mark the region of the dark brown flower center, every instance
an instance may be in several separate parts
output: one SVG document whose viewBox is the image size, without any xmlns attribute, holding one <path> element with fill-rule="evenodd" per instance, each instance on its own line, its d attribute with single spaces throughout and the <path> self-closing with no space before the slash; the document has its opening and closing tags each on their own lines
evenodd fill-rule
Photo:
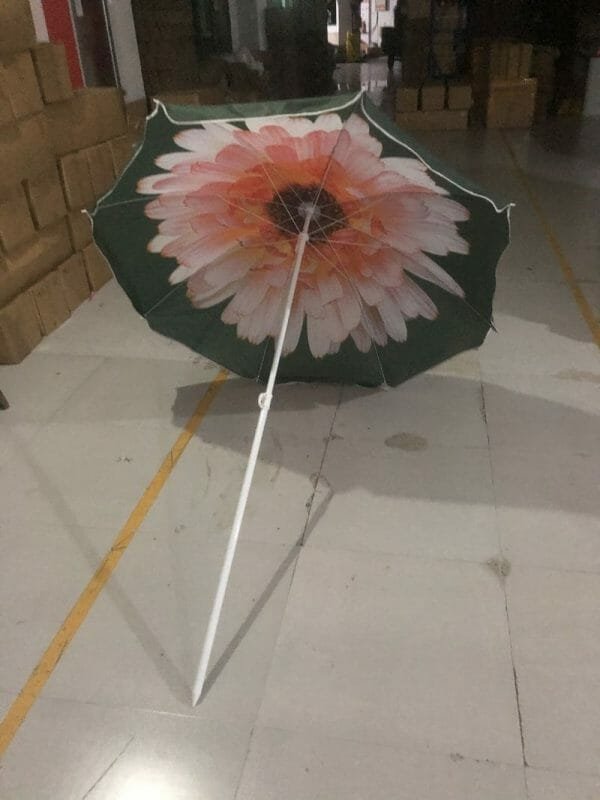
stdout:
<svg viewBox="0 0 600 800">
<path fill-rule="evenodd" d="M 274 195 L 271 201 L 266 204 L 267 212 L 274 223 L 280 228 L 291 234 L 297 234 L 303 229 L 308 211 L 314 206 L 314 210 L 308 231 L 310 238 L 317 241 L 323 241 L 335 231 L 345 227 L 346 221 L 344 211 L 334 196 L 326 190 L 315 184 L 305 186 L 297 184 L 291 184 L 280 192 Z"/>
</svg>

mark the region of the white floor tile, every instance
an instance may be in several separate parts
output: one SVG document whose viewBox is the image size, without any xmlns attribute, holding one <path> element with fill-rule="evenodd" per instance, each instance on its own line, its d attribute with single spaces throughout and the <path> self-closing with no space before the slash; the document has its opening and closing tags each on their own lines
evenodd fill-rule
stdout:
<svg viewBox="0 0 600 800">
<path fill-rule="evenodd" d="M 597 800 L 600 795 L 600 775 L 595 776 L 580 775 L 572 773 L 563 773 L 546 770 L 528 769 L 527 775 L 528 800 Z"/>
<path fill-rule="evenodd" d="M 581 281 L 580 286 L 587 301 L 591 307 L 595 316 L 596 320 L 600 320 L 600 246 L 599 246 L 594 256 L 594 261 L 598 268 L 596 274 L 595 280 Z"/>
<path fill-rule="evenodd" d="M 296 549 L 246 542 L 239 545 L 212 659 L 209 688 L 202 702 L 194 709 L 191 704 L 191 690 L 226 545 L 223 537 L 207 539 L 190 530 L 156 537 L 142 530 L 123 558 L 118 571 L 97 602 L 83 628 L 65 654 L 47 686 L 45 696 L 113 706 L 135 707 L 207 719 L 234 720 L 251 723 L 256 715 L 289 590 Z"/>
<path fill-rule="evenodd" d="M 597 773 L 600 762 L 600 680 L 597 666 L 600 660 L 600 576 L 520 568 L 513 571 L 507 584 L 511 634 L 518 681 L 527 761 L 530 766 L 559 770 Z"/>
<path fill-rule="evenodd" d="M 551 377 L 522 375 L 518 373 L 502 375 L 492 373 L 484 385 L 485 407 L 491 449 L 508 447 L 518 450 L 551 454 L 559 451 L 582 454 L 592 454 L 600 452 L 600 358 L 596 383 L 593 375 L 582 375 L 579 380 L 572 380 L 569 376 L 577 377 L 576 373 L 566 370 Z"/>
<path fill-rule="evenodd" d="M 497 507 L 498 530 L 507 555 L 517 562 L 562 569 L 597 570 L 600 563 L 600 498 L 598 494 L 598 476 L 600 472 L 600 457 L 557 452 L 545 456 L 541 463 L 537 451 L 526 452 L 500 448 L 491 451 Z"/>
<path fill-rule="evenodd" d="M 0 429 L 4 435 L 2 428 L 18 422 L 43 423 L 51 419 L 76 389 L 87 381 L 103 362 L 103 358 L 96 356 L 57 355 L 35 351 L 22 364 L 11 366 L 0 366 L 0 386 L 10 404 L 10 408 L 0 413 Z"/>
<path fill-rule="evenodd" d="M 329 446 L 312 508 L 312 514 L 307 533 L 307 547 L 334 548 L 430 557 L 485 561 L 496 554 L 498 545 L 495 521 L 494 498 L 488 451 L 476 448 L 415 447 L 415 440 L 408 438 L 394 441 L 395 446 L 373 445 L 363 441 L 356 445 L 352 440 L 334 439 Z"/>
<path fill-rule="evenodd" d="M 0 719 L 2 719 L 10 707 L 16 697 L 16 695 L 11 694 L 7 692 L 0 690 Z"/>
<path fill-rule="evenodd" d="M 314 491 L 314 481 L 320 466 L 340 393 L 339 387 L 287 386 L 278 387 L 261 449 L 241 535 L 242 539 L 280 544 L 297 542 L 306 524 L 307 505 Z M 252 382 L 230 379 L 220 392 L 203 424 L 190 444 L 148 518 L 148 525 L 162 529 L 189 528 L 203 535 L 226 535 L 231 527 L 248 459 L 258 415 L 257 399 L 260 388 Z"/>
<path fill-rule="evenodd" d="M 179 432 L 170 424 L 94 423 L 50 423 L 33 440 L 16 451 L 0 472 L 0 479 L 9 501 L 0 506 L 0 524 L 13 526 L 19 523 L 36 523 L 67 526 L 106 527 L 117 530 L 123 525 L 176 439 Z"/>
<path fill-rule="evenodd" d="M 313 800 L 317 798 L 343 798 L 347 800 L 414 800 L 420 798 L 437 800 L 526 800 L 522 768 L 468 760 L 458 753 L 443 755 L 413 752 L 375 744 L 337 739 L 316 735 L 310 737 L 281 730 L 258 727 L 254 733 L 250 751 L 236 800 Z"/>
<path fill-rule="evenodd" d="M 511 235 L 510 244 L 503 257 L 498 272 L 499 289 L 507 282 L 516 284 L 533 296 L 539 282 L 562 283 L 564 279 L 556 254 L 550 244 L 540 221 L 531 207 L 528 199 L 525 194 L 521 199 L 515 197 L 516 205 L 511 211 Z M 496 296 L 495 307 L 501 309 L 502 292 Z M 534 284 L 525 287 L 526 281 Z"/>
<path fill-rule="evenodd" d="M 480 381 L 480 368 L 478 350 L 470 350 L 451 358 L 427 371 L 429 375 L 446 375 L 476 381 Z"/>
<path fill-rule="evenodd" d="M 489 335 L 480 351 L 480 361 L 483 372 L 519 372 L 531 375 L 553 375 L 564 370 L 575 369 L 581 371 L 598 372 L 598 350 L 591 338 L 590 332 L 578 311 L 577 307 L 566 286 L 556 283 L 540 283 L 533 285 L 500 285 L 495 307 L 495 321 L 498 333 Z"/>
<path fill-rule="evenodd" d="M 268 682 L 260 718 L 262 725 L 296 731 L 308 737 L 316 734 L 444 753 L 521 765 L 521 748 L 502 588 L 496 576 L 486 566 L 449 562 L 416 561 L 389 556 L 306 549 L 300 558 Z"/>
<path fill-rule="evenodd" d="M 38 702 L 5 755 L 0 773 L 0 797 L 10 800 L 80 800 L 84 797 L 93 800 L 128 800 L 132 798 L 182 800 L 195 800 L 199 797 L 221 800 L 233 800 L 246 752 L 249 730 L 241 724 L 222 726 L 205 720 L 41 699 Z"/>
<path fill-rule="evenodd" d="M 29 676 L 86 584 L 94 573 L 115 535 L 113 531 L 75 527 L 68 528 L 34 524 L 30 526 L 0 527 L 0 561 L 4 578 L 0 583 L 0 642 L 0 688 L 18 692 Z M 10 575 L 20 576 L 17 582 L 7 579 Z"/>
<path fill-rule="evenodd" d="M 70 397 L 53 420 L 58 422 L 79 423 L 121 422 L 130 423 L 159 421 L 174 422 L 176 427 L 183 427 L 194 411 L 218 370 L 217 366 L 211 363 L 194 364 L 192 360 L 184 361 L 154 358 L 120 358 L 112 357 L 104 362 L 84 385 Z"/>
<path fill-rule="evenodd" d="M 414 436 L 426 440 L 433 445 L 472 447 L 487 447 L 487 437 L 482 412 L 481 386 L 479 382 L 448 376 L 427 374 L 415 378 L 394 389 L 380 389 L 372 390 L 355 387 L 345 388 L 335 422 L 334 433 L 338 436 L 351 438 L 354 443 L 370 442 L 381 445 L 397 436 Z"/>
</svg>

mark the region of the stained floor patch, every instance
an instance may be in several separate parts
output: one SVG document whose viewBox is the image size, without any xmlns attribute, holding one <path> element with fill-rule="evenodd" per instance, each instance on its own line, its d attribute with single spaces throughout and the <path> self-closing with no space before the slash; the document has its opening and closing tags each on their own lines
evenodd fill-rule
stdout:
<svg viewBox="0 0 600 800">
<path fill-rule="evenodd" d="M 586 382 L 594 384 L 600 384 L 600 374 L 588 371 L 584 371 L 575 369 L 567 369 L 569 370 L 564 370 L 556 374 L 556 377 L 562 380 L 568 380 Z"/>
<path fill-rule="evenodd" d="M 498 556 L 488 560 L 486 564 L 499 578 L 504 579 L 511 573 L 511 563 L 506 558 Z"/>
<path fill-rule="evenodd" d="M 405 432 L 401 432 L 386 439 L 385 444 L 386 446 L 399 449 L 410 452 L 422 451 L 427 448 L 428 442 L 426 438 L 419 435 Z"/>
</svg>

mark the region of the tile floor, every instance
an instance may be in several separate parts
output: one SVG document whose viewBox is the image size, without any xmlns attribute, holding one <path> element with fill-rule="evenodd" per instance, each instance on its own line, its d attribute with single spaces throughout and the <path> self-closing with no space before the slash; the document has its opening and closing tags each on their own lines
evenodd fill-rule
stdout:
<svg viewBox="0 0 600 800">
<path fill-rule="evenodd" d="M 498 272 L 497 329 L 478 353 L 467 353 L 391 392 L 319 386 L 284 387 L 277 393 L 220 628 L 206 698 L 196 710 L 190 707 L 190 684 L 254 423 L 257 385 L 230 377 L 117 569 L 8 748 L 0 767 L 0 800 L 392 800 L 599 800 L 600 785 L 600 358 L 497 131 L 425 135 L 426 144 L 478 180 L 518 201 L 513 216 L 514 241 Z M 148 331 L 114 283 L 108 286 L 18 367 L 0 368 L 0 383 L 12 406 L 0 414 L 0 716 L 5 714 L 217 371 L 214 366 Z M 574 132 L 567 123 L 540 133 L 511 133 L 509 139 L 592 305 L 600 302 L 599 169 L 600 126 L 589 123 Z"/>
</svg>

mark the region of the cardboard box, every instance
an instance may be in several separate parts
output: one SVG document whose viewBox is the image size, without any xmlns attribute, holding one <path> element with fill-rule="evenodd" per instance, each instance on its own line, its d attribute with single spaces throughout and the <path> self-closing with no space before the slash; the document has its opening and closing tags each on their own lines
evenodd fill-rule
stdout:
<svg viewBox="0 0 600 800">
<path fill-rule="evenodd" d="M 396 110 L 400 112 L 418 111 L 419 91 L 419 87 L 400 87 L 396 93 Z"/>
<path fill-rule="evenodd" d="M 43 335 L 48 335 L 69 318 L 70 313 L 64 293 L 59 270 L 54 270 L 33 286 L 29 291 L 35 303 L 40 323 L 41 330 Z"/>
<path fill-rule="evenodd" d="M 110 87 L 106 88 L 88 88 L 75 92 L 70 100 L 50 104 L 46 108 L 49 137 L 54 152 L 60 156 L 124 135 L 127 131 L 127 124 L 122 93 L 120 89 Z"/>
<path fill-rule="evenodd" d="M 440 83 L 438 84 L 426 84 L 421 87 L 420 100 L 420 107 L 422 111 L 440 111 L 444 109 L 446 92 L 446 88 L 444 84 Z"/>
<path fill-rule="evenodd" d="M 0 254 L 0 306 L 5 304 L 40 279 L 54 268 L 67 259 L 72 254 L 72 248 L 65 219 L 49 227 L 36 233 L 34 237 L 11 253 L 6 255 Z"/>
<path fill-rule="evenodd" d="M 67 100 L 73 95 L 73 91 L 67 63 L 65 49 L 63 44 L 43 43 L 36 46 L 32 51 L 33 61 L 38 81 L 42 94 L 45 103 L 52 103 Z"/>
<path fill-rule="evenodd" d="M 0 62 L 0 80 L 15 118 L 19 119 L 43 111 L 43 103 L 31 55 L 29 51 L 10 56 L 4 57 Z"/>
<path fill-rule="evenodd" d="M 52 167 L 34 178 L 26 179 L 25 188 L 33 220 L 37 229 L 43 228 L 64 217 L 67 211 L 59 173 L 55 163 Z"/>
<path fill-rule="evenodd" d="M 36 35 L 29 0 L 0 0 L 0 53 L 3 54 L 24 51 L 36 44 Z"/>
<path fill-rule="evenodd" d="M 92 208 L 95 204 L 95 195 L 88 163 L 85 151 L 67 154 L 59 159 L 59 170 L 68 210 L 78 210 L 84 208 Z"/>
<path fill-rule="evenodd" d="M 200 87 L 197 91 L 197 102 L 201 105 L 221 105 L 227 103 L 227 91 L 221 87 Z M 249 95 L 258 98 L 259 94 L 257 90 L 250 90 Z"/>
<path fill-rule="evenodd" d="M 26 196 L 23 187 L 19 184 L 6 194 L 0 197 L 0 244 L 5 252 L 10 252 L 34 236 L 35 232 Z"/>
<path fill-rule="evenodd" d="M 15 364 L 20 362 L 35 348 L 42 338 L 41 328 L 35 304 L 32 297 L 25 293 L 0 309 L 0 364 Z"/>
<path fill-rule="evenodd" d="M 156 95 L 156 99 L 165 104 L 182 105 L 198 105 L 199 101 L 198 96 L 198 92 L 194 90 L 185 90 L 187 91 L 165 92 Z"/>
<path fill-rule="evenodd" d="M 465 110 L 444 110 L 440 111 L 422 111 L 401 113 L 396 115 L 396 124 L 401 128 L 408 130 L 434 131 L 435 130 L 462 130 L 467 128 L 468 124 L 469 112 Z"/>
<path fill-rule="evenodd" d="M 90 295 L 90 288 L 84 262 L 81 253 L 74 253 L 67 261 L 60 265 L 59 270 L 61 278 L 64 295 L 70 312 L 73 313 Z"/>
<path fill-rule="evenodd" d="M 504 79 L 508 76 L 509 54 L 509 44 L 505 42 L 493 42 L 491 45 L 489 65 L 489 76 L 493 79 Z"/>
<path fill-rule="evenodd" d="M 402 32 L 402 79 L 405 84 L 413 86 L 422 84 L 427 78 L 429 66 L 430 42 L 430 35 L 429 22 L 426 18 L 424 21 L 418 20 L 413 20 L 406 23 Z"/>
<path fill-rule="evenodd" d="M 10 105 L 7 92 L 4 88 L 2 81 L 0 79 L 0 127 L 7 125 L 15 120 L 15 118 Z"/>
<path fill-rule="evenodd" d="M 521 48 L 520 44 L 511 44 L 507 45 L 508 51 L 506 76 L 509 80 L 513 80 L 519 78 L 519 73 L 521 57 Z"/>
<path fill-rule="evenodd" d="M 443 75 L 451 75 L 457 72 L 457 62 L 455 48 L 444 45 L 433 44 L 433 53 L 435 61 L 436 74 Z"/>
<path fill-rule="evenodd" d="M 490 85 L 486 113 L 486 124 L 488 128 L 529 128 L 533 124 L 536 101 L 537 83 L 536 79 L 529 78 L 510 81 L 492 81 Z"/>
<path fill-rule="evenodd" d="M 120 176 L 133 157 L 140 142 L 136 136 L 127 135 L 110 141 L 111 152 L 112 154 L 114 171 L 116 176 Z"/>
<path fill-rule="evenodd" d="M 91 243 L 93 238 L 91 221 L 87 213 L 80 211 L 73 211 L 67 217 L 67 222 L 70 240 L 74 251 L 82 251 L 87 245 Z"/>
<path fill-rule="evenodd" d="M 561 52 L 556 48 L 540 46 L 536 46 L 533 52 L 532 57 L 531 72 L 534 77 L 537 77 L 540 82 L 547 78 L 553 82 L 555 73 L 555 63 Z"/>
<path fill-rule="evenodd" d="M 88 148 L 84 151 L 87 159 L 95 198 L 98 199 L 109 191 L 113 185 L 115 180 L 115 173 L 111 148 L 108 143 L 104 143 Z"/>
<path fill-rule="evenodd" d="M 528 78 L 531 76 L 531 72 L 533 57 L 533 45 L 524 43 L 520 45 L 520 55 L 518 77 L 523 78 Z"/>
<path fill-rule="evenodd" d="M 98 248 L 95 244 L 90 244 L 84 249 L 83 254 L 84 261 L 88 278 L 92 292 L 96 292 L 112 278 L 112 272 L 106 260 Z"/>
<path fill-rule="evenodd" d="M 7 126 L 0 128 L 0 191 L 11 187 L 29 177 L 33 177 L 50 168 L 54 160 L 49 148 L 44 114 L 39 114 Z"/>
<path fill-rule="evenodd" d="M 462 83 L 457 83 L 449 82 L 447 88 L 447 108 L 450 110 L 469 110 L 473 103 L 473 94 L 471 85 Z"/>
<path fill-rule="evenodd" d="M 406 0 L 403 10 L 406 16 L 410 19 L 429 19 L 431 8 L 431 4 L 430 0 Z"/>
</svg>

